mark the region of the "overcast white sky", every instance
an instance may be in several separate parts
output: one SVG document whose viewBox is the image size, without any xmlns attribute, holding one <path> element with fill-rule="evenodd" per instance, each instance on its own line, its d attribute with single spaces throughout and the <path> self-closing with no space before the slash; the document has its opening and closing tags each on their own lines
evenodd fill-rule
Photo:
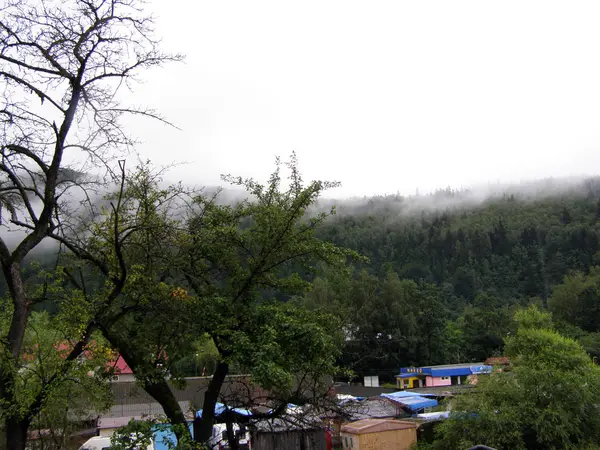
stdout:
<svg viewBox="0 0 600 450">
<path fill-rule="evenodd" d="M 150 5 L 158 17 L 158 30 L 167 49 L 186 54 L 187 62 L 143 75 L 148 81 L 136 90 L 136 101 L 156 107 L 182 129 L 178 131 L 147 124 L 135 132 L 144 142 L 141 153 L 159 163 L 187 161 L 174 172 L 185 180 L 205 184 L 216 184 L 221 172 L 267 178 L 275 156 L 297 151 L 305 178 L 336 179 L 344 186 L 331 194 L 337 196 L 424 191 L 446 186 L 459 187 L 480 183 L 599 173 L 600 165 L 600 2 L 594 1 L 373 1 L 281 1 L 155 0 Z"/>
</svg>

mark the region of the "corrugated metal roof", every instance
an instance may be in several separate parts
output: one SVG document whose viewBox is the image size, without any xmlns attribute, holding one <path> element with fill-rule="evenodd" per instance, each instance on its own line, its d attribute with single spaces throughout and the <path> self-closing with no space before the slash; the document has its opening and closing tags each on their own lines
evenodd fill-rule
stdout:
<svg viewBox="0 0 600 450">
<path fill-rule="evenodd" d="M 392 418 L 401 416 L 405 414 L 404 410 L 398 405 L 386 398 L 380 397 L 376 397 L 360 401 L 349 402 L 343 405 L 344 411 L 348 418 L 353 421 L 372 418 Z"/>
<path fill-rule="evenodd" d="M 438 402 L 436 400 L 423 397 L 414 393 L 409 393 L 401 391 L 389 394 L 381 394 L 382 396 L 400 404 L 415 412 L 422 409 L 429 407 L 437 406 Z"/>
</svg>

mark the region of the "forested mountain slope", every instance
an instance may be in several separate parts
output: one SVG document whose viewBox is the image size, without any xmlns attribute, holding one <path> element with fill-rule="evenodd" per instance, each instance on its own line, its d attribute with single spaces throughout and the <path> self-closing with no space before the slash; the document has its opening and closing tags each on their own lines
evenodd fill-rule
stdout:
<svg viewBox="0 0 600 450">
<path fill-rule="evenodd" d="M 600 263 L 600 179 L 591 179 L 568 185 L 539 185 L 534 189 L 513 188 L 496 192 L 486 199 L 469 191 L 444 190 L 428 196 L 412 197 L 386 196 L 352 200 L 323 201 L 315 207 L 323 210 L 335 203 L 337 212 L 318 229 L 319 237 L 360 252 L 368 261 L 351 263 L 346 272 L 325 269 L 313 282 L 312 289 L 306 296 L 307 305 L 340 315 L 345 325 L 346 343 L 341 364 L 358 375 L 377 374 L 391 381 L 401 366 L 478 361 L 502 353 L 504 339 L 514 328 L 512 317 L 516 306 L 534 302 L 551 309 L 564 334 L 580 339 L 591 354 L 600 355 L 600 306 L 600 270 L 590 270 Z M 40 250 L 31 261 L 51 270 L 56 263 L 56 251 Z M 39 304 L 35 307 L 53 310 L 51 305 Z"/>
<path fill-rule="evenodd" d="M 419 199 L 394 196 L 372 198 L 359 202 L 338 202 L 338 213 L 319 231 L 323 238 L 358 251 L 370 260 L 344 276 L 327 274 L 315 281 L 307 300 L 314 307 L 326 307 L 344 313 L 351 329 L 345 354 L 346 364 L 360 374 L 377 373 L 391 377 L 401 365 L 457 362 L 467 360 L 479 360 L 502 352 L 503 338 L 511 329 L 512 308 L 517 305 L 536 302 L 546 306 L 555 286 L 561 284 L 566 274 L 582 271 L 580 284 L 600 286 L 588 273 L 593 266 L 600 263 L 600 180 L 589 179 L 563 189 L 520 193 L 516 190 L 477 202 L 472 193 L 447 190 Z M 563 313 L 562 323 L 574 337 L 595 341 L 595 336 L 586 335 L 597 331 L 592 325 L 582 331 L 572 325 L 582 325 Z M 587 289 L 587 309 L 600 297 Z M 550 306 L 558 315 L 561 311 L 550 298 Z M 593 342 L 587 350 L 596 352 Z"/>
<path fill-rule="evenodd" d="M 401 204 L 396 196 L 369 199 L 371 207 L 353 215 L 341 204 L 341 214 L 333 217 L 321 231 L 322 236 L 336 243 L 359 251 L 370 259 L 369 273 L 381 274 L 392 268 L 403 278 L 432 282 L 438 285 L 451 285 L 453 294 L 471 302 L 478 292 L 494 293 L 506 299 L 522 299 L 534 296 L 545 298 L 549 295 L 551 286 L 560 282 L 569 270 L 588 270 L 596 261 L 596 254 L 600 248 L 600 180 L 589 180 L 581 185 L 581 189 L 537 200 L 521 200 L 517 194 L 489 200 L 476 207 L 461 206 L 459 192 L 445 191 L 435 194 L 440 197 L 456 198 L 455 206 L 403 215 Z"/>
</svg>

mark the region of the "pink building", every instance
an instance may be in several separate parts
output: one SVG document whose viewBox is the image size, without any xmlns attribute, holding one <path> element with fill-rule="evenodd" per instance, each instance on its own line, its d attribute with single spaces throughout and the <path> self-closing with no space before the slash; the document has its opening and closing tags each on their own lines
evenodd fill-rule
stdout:
<svg viewBox="0 0 600 450">
<path fill-rule="evenodd" d="M 417 368 L 415 367 L 401 368 L 400 374 L 396 377 L 399 388 L 416 387 L 430 387 L 445 386 L 465 384 L 472 384 L 474 379 L 479 374 L 492 372 L 492 366 L 481 363 L 468 363 L 466 364 L 459 364 L 421 367 Z M 406 380 L 411 380 L 410 386 L 407 386 Z M 418 383 L 413 382 L 418 380 Z"/>
</svg>

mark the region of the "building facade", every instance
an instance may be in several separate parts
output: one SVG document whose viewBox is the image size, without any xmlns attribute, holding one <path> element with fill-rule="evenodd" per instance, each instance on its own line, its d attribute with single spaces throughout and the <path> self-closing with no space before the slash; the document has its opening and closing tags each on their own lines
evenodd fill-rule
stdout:
<svg viewBox="0 0 600 450">
<path fill-rule="evenodd" d="M 400 369 L 400 374 L 396 376 L 397 382 L 397 387 L 401 389 L 409 389 L 425 387 L 434 387 L 467 384 L 475 384 L 478 375 L 492 372 L 492 366 L 481 363 L 467 363 L 465 364 L 459 364 L 421 367 L 406 367 Z"/>
</svg>

